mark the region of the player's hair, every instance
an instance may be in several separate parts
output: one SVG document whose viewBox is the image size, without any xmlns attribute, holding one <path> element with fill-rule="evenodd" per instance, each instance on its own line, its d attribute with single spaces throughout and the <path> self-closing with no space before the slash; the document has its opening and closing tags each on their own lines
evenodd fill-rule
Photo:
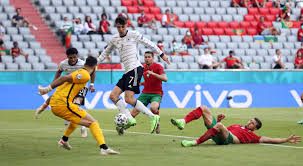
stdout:
<svg viewBox="0 0 303 166">
<path fill-rule="evenodd" d="M 101 18 L 104 16 L 106 17 L 107 20 L 107 16 L 106 13 L 102 13 Z"/>
<path fill-rule="evenodd" d="M 260 129 L 262 127 L 262 123 L 260 119 L 256 117 L 253 119 L 258 123 L 256 127 L 258 129 Z"/>
<path fill-rule="evenodd" d="M 229 53 L 230 54 L 234 54 L 234 51 L 230 50 Z"/>
<path fill-rule="evenodd" d="M 117 17 L 115 21 L 115 25 L 116 24 L 126 25 L 127 23 L 127 21 L 125 17 Z"/>
<path fill-rule="evenodd" d="M 66 55 L 78 54 L 78 50 L 75 48 L 70 48 L 66 50 Z"/>
<path fill-rule="evenodd" d="M 97 63 L 97 59 L 95 57 L 91 56 L 90 56 L 88 57 L 87 57 L 84 65 L 92 67 L 96 65 Z"/>
<path fill-rule="evenodd" d="M 154 57 L 154 53 L 150 51 L 146 51 L 145 54 L 151 54 L 152 56 L 153 57 Z"/>
</svg>

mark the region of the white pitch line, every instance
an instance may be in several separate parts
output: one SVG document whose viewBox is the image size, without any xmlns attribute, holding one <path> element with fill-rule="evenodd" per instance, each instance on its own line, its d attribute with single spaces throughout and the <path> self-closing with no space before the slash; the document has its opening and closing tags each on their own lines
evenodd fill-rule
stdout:
<svg viewBox="0 0 303 166">
<path fill-rule="evenodd" d="M 153 134 L 149 133 L 137 132 L 128 131 L 125 133 L 134 134 L 147 135 L 158 136 L 167 137 L 178 138 L 193 139 L 197 139 L 198 137 L 179 136 L 177 135 L 159 134 Z M 34 128 L 30 129 L 0 129 L 0 131 L 20 131 L 27 130 L 25 131 L 46 130 L 56 130 L 65 129 L 63 128 Z M 286 148 L 303 149 L 303 146 L 290 146 L 286 145 L 272 144 L 259 143 L 258 145 L 268 146 L 281 147 Z M 117 132 L 116 130 L 104 129 L 102 129 L 102 131 L 113 132 Z"/>
</svg>

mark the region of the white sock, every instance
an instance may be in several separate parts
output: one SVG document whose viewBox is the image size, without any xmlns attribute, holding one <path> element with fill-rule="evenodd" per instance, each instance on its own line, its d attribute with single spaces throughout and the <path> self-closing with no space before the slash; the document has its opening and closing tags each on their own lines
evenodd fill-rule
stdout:
<svg viewBox="0 0 303 166">
<path fill-rule="evenodd" d="M 155 116 L 154 115 L 141 101 L 137 100 L 135 107 L 136 109 L 146 115 L 151 119 Z"/>
<path fill-rule="evenodd" d="M 86 127 L 85 126 L 81 126 L 82 131 L 83 130 L 86 130 Z"/>
<path fill-rule="evenodd" d="M 126 109 L 126 104 L 123 100 L 119 99 L 117 103 L 115 104 L 120 111 L 120 112 L 124 114 L 129 118 L 133 118 L 131 114 L 127 108 Z"/>
</svg>

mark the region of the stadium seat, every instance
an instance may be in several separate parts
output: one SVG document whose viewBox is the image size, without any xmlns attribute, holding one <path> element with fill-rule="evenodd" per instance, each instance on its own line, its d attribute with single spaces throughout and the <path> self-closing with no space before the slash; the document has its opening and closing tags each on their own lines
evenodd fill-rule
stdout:
<svg viewBox="0 0 303 166">
<path fill-rule="evenodd" d="M 232 43 L 227 43 L 227 48 L 232 49 L 233 50 L 238 48 L 238 43 L 236 43 L 230 42 Z M 227 53 L 226 55 L 228 55 Z M 225 55 L 225 54 L 224 53 L 224 55 Z"/>
<path fill-rule="evenodd" d="M 194 14 L 201 15 L 205 14 L 204 9 L 204 8 L 195 7 L 194 10 Z"/>
<path fill-rule="evenodd" d="M 231 36 L 231 41 L 234 42 L 238 43 L 242 42 L 242 37 L 240 36 Z"/>
<path fill-rule="evenodd" d="M 199 6 L 204 8 L 209 7 L 208 5 L 208 1 L 198 1 Z"/>
<path fill-rule="evenodd" d="M 218 22 L 218 27 L 221 28 L 228 28 L 228 26 L 229 26 L 227 22 L 223 21 L 219 21 L 221 22 Z"/>
<path fill-rule="evenodd" d="M 219 37 L 221 42 L 223 42 L 227 43 L 231 41 L 231 37 L 226 35 L 223 35 Z"/>
<path fill-rule="evenodd" d="M 18 70 L 18 64 L 16 63 L 8 63 L 4 64 L 6 65 L 6 70 Z"/>
<path fill-rule="evenodd" d="M 253 56 L 252 59 L 253 62 L 262 63 L 264 62 L 264 60 L 263 56 Z"/>
<path fill-rule="evenodd" d="M 261 56 L 267 56 L 268 54 L 268 50 L 266 49 L 260 49 L 256 50 L 256 55 Z M 262 48 L 262 45 L 261 46 Z"/>
<path fill-rule="evenodd" d="M 150 13 L 153 14 L 160 14 L 161 11 L 159 7 L 154 6 L 150 6 L 152 7 L 149 7 Z"/>
<path fill-rule="evenodd" d="M 218 15 L 225 15 L 226 13 L 226 8 L 215 8 L 217 16 Z"/>
<path fill-rule="evenodd" d="M 49 63 L 45 63 L 45 65 L 46 69 L 53 70 L 57 69 L 58 67 L 56 63 L 48 62 Z"/>
<path fill-rule="evenodd" d="M 246 29 L 250 27 L 250 22 L 246 21 L 242 22 L 239 23 L 240 27 L 241 28 Z"/>
<path fill-rule="evenodd" d="M 213 31 L 215 35 L 220 35 L 218 36 L 222 35 L 225 35 L 224 30 L 225 29 L 219 28 L 214 28 Z"/>
<path fill-rule="evenodd" d="M 271 69 L 271 64 L 269 63 L 263 62 L 265 63 L 261 63 L 261 69 Z"/>
<path fill-rule="evenodd" d="M 127 6 L 127 12 L 130 13 L 138 13 L 138 8 L 133 6 Z"/>
<path fill-rule="evenodd" d="M 244 20 L 248 22 L 255 21 L 255 17 L 252 15 L 245 15 L 244 18 Z"/>
<path fill-rule="evenodd" d="M 216 35 L 210 35 L 209 38 L 209 42 L 215 42 L 213 43 L 219 42 L 219 37 Z M 212 46 L 212 48 L 213 48 L 213 47 Z"/>
<path fill-rule="evenodd" d="M 194 57 L 192 56 L 183 56 L 183 58 L 184 62 L 190 64 L 190 63 L 194 63 Z"/>
<path fill-rule="evenodd" d="M 144 0 L 144 6 L 150 7 L 155 6 L 155 4 L 153 0 Z"/>
<path fill-rule="evenodd" d="M 1 56 L 2 62 L 3 63 L 13 63 L 13 59 L 12 56 Z"/>
<path fill-rule="evenodd" d="M 232 15 L 223 15 L 222 18 L 222 20 L 228 22 L 233 21 Z"/>
<path fill-rule="evenodd" d="M 245 53 L 247 56 L 252 56 L 250 57 L 256 56 L 256 50 L 254 49 L 247 49 L 246 48 Z"/>
<path fill-rule="evenodd" d="M 232 7 L 230 7 L 226 9 L 227 13 L 227 14 L 232 15 L 236 15 L 237 13 L 237 9 Z"/>
<path fill-rule="evenodd" d="M 270 14 L 269 8 L 259 8 L 259 14 L 264 15 L 265 15 L 265 16 Z"/>
<path fill-rule="evenodd" d="M 233 29 L 238 29 L 240 27 L 240 23 L 236 21 L 233 21 L 229 22 L 229 27 Z"/>
<path fill-rule="evenodd" d="M 1 63 L 0 64 L 0 71 L 4 71 L 5 69 L 5 64 Z"/>
<path fill-rule="evenodd" d="M 194 14 L 194 11 L 192 7 L 183 7 L 183 14 L 189 15 Z M 176 2 L 180 2 L 182 1 L 178 1 Z"/>
<path fill-rule="evenodd" d="M 165 63 L 165 68 L 168 69 L 177 69 L 177 64 L 175 63 L 170 63 L 170 65 L 169 65 Z"/>
<path fill-rule="evenodd" d="M 257 30 L 253 28 L 248 28 L 247 30 L 247 34 L 250 35 L 257 35 Z"/>
<path fill-rule="evenodd" d="M 32 65 L 29 63 L 19 63 L 19 69 L 23 71 L 32 70 Z"/>
<path fill-rule="evenodd" d="M 211 20 L 217 22 L 222 21 L 222 19 L 221 15 L 211 15 Z"/>
<path fill-rule="evenodd" d="M 225 28 L 224 30 L 226 35 L 230 35 L 228 36 L 234 35 L 233 30 L 234 29 L 229 28 Z"/>
<path fill-rule="evenodd" d="M 172 56 L 171 58 L 171 62 L 179 64 L 177 63 L 179 63 L 183 61 L 181 56 Z"/>
<path fill-rule="evenodd" d="M 217 28 L 218 24 L 217 26 L 217 22 L 213 21 L 209 21 L 208 23 L 207 21 L 207 28 L 212 28 L 210 29 Z"/>
<path fill-rule="evenodd" d="M 191 21 L 185 21 L 184 24 L 185 28 L 195 28 L 195 22 Z"/>
<path fill-rule="evenodd" d="M 249 8 L 247 9 L 248 11 L 249 16 L 250 15 L 254 15 L 259 14 L 258 8 Z"/>
<path fill-rule="evenodd" d="M 184 22 L 180 21 L 175 21 L 174 23 L 176 27 L 183 28 L 184 26 Z"/>
<path fill-rule="evenodd" d="M 199 65 L 196 63 L 189 63 L 189 69 L 199 69 Z"/>
<path fill-rule="evenodd" d="M 206 14 L 209 15 L 214 15 L 215 13 L 215 9 L 213 8 L 206 8 L 204 9 Z"/>
<path fill-rule="evenodd" d="M 239 15 L 233 15 L 233 21 L 239 21 L 240 22 L 244 20 L 243 16 Z"/>
<path fill-rule="evenodd" d="M 276 16 L 274 15 L 265 15 L 265 21 L 270 21 L 268 22 L 276 21 Z"/>
<path fill-rule="evenodd" d="M 226 49 L 226 43 L 223 43 L 219 42 L 217 43 L 216 44 L 216 48 L 219 49 Z"/>
</svg>

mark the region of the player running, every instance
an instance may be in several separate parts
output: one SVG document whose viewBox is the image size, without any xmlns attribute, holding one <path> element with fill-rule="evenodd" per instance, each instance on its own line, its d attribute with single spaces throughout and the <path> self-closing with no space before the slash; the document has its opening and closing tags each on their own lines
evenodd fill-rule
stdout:
<svg viewBox="0 0 303 166">
<path fill-rule="evenodd" d="M 66 76 L 67 75 L 79 69 L 83 68 L 83 66 L 85 62 L 82 60 L 78 58 L 78 52 L 76 48 L 70 48 L 66 50 L 67 59 L 63 60 L 59 65 L 59 68 L 55 75 L 54 81 L 55 80 L 61 76 L 62 72 L 65 72 Z M 94 72 L 91 78 L 91 82 L 88 89 L 87 86 L 84 87 L 75 98 L 73 102 L 74 103 L 78 105 L 84 105 L 85 97 L 87 93 L 87 92 L 89 89 L 92 93 L 95 92 L 94 83 L 95 78 L 95 74 Z M 43 112 L 48 106 L 49 105 L 50 97 L 45 101 L 45 103 L 38 108 L 37 109 L 35 113 L 36 120 L 38 118 L 39 114 Z M 85 126 L 81 126 L 81 136 L 84 137 L 82 138 L 87 137 L 87 129 Z M 69 122 L 65 120 L 63 124 L 67 127 L 69 123 Z"/>
<path fill-rule="evenodd" d="M 191 141 L 183 140 L 181 143 L 182 146 L 187 147 L 195 146 L 200 144 L 208 140 L 208 139 L 212 139 L 217 145 L 238 144 L 259 143 L 266 143 L 279 144 L 287 142 L 294 143 L 301 142 L 301 137 L 293 135 L 287 138 L 273 138 L 262 136 L 258 136 L 252 132 L 259 129 L 262 127 L 262 122 L 258 118 L 254 118 L 249 121 L 245 126 L 242 126 L 237 124 L 227 127 L 226 127 L 220 122 L 225 118 L 225 114 L 218 114 L 217 121 L 210 111 L 206 106 L 201 106 L 186 115 L 184 119 L 171 119 L 172 124 L 179 128 L 180 130 L 184 129 L 185 125 L 193 120 L 199 119 L 202 116 L 205 125 L 208 130 L 206 133 L 196 140 Z"/>
<path fill-rule="evenodd" d="M 131 105 L 139 111 L 144 113 L 146 115 L 151 119 L 151 133 L 154 132 L 159 122 L 159 115 L 155 115 L 140 101 L 135 99 L 134 95 L 140 93 L 139 85 L 143 72 L 143 67 L 140 62 L 139 55 L 138 44 L 142 44 L 152 49 L 155 53 L 159 54 L 161 58 L 169 64 L 169 61 L 167 57 L 154 43 L 147 39 L 142 36 L 139 32 L 135 31 L 127 31 L 127 20 L 123 17 L 118 17 L 115 21 L 116 26 L 119 34 L 115 34 L 110 40 L 105 50 L 101 54 L 98 58 L 98 63 L 101 63 L 116 47 L 119 51 L 119 53 L 125 68 L 125 73 L 115 86 L 110 95 L 110 99 L 116 105 L 118 109 L 128 117 L 128 124 L 124 127 L 128 128 L 128 127 L 136 125 L 136 121 L 131 115 L 129 111 L 126 107 L 126 103 L 127 103 Z M 125 102 L 119 98 L 120 94 L 125 92 Z"/>
<path fill-rule="evenodd" d="M 84 65 L 83 69 L 79 69 L 75 71 L 68 75 L 62 76 L 55 80 L 48 86 L 44 88 L 39 86 L 39 94 L 43 95 L 51 91 L 55 88 L 58 87 L 52 96 L 49 103 L 51 107 L 53 114 L 70 122 L 66 129 L 64 134 L 60 140 L 59 139 L 58 145 L 70 151 L 72 147 L 71 147 L 68 142 L 69 137 L 79 124 L 88 127 L 96 140 L 100 148 L 100 155 L 115 154 L 119 154 L 119 153 L 107 147 L 105 143 L 103 134 L 99 126 L 99 123 L 89 114 L 78 105 L 74 104 L 73 101 L 77 94 L 84 88 L 86 84 L 90 79 L 90 75 L 92 75 L 95 71 L 97 63 L 97 59 L 93 57 L 88 57 Z"/>
<path fill-rule="evenodd" d="M 138 99 L 140 101 L 146 106 L 150 103 L 150 110 L 151 110 L 153 114 L 155 114 L 159 115 L 159 109 L 161 101 L 163 94 L 162 85 L 162 81 L 167 82 L 167 77 L 164 71 L 164 69 L 161 65 L 154 62 L 154 53 L 149 51 L 145 52 L 144 57 L 145 64 L 143 64 L 144 69 L 143 72 L 144 82 L 141 82 L 140 85 L 144 85 L 144 88 Z M 135 107 L 131 113 L 131 114 L 134 118 L 140 113 Z M 156 129 L 156 133 L 159 134 L 160 132 L 160 124 L 159 124 Z"/>
</svg>

